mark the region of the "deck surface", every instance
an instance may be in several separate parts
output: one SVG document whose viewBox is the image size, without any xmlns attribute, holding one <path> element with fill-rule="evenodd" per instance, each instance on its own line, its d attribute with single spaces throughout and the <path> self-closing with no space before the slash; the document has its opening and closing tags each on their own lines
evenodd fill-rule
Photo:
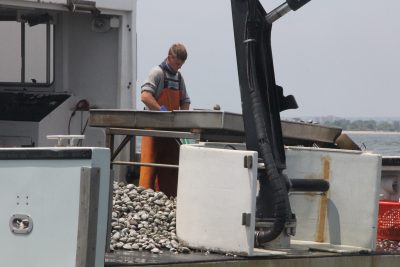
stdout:
<svg viewBox="0 0 400 267">
<path fill-rule="evenodd" d="M 210 266 L 255 266 L 278 267 L 294 266 L 298 267 L 303 266 L 310 266 L 315 267 L 319 266 L 328 267 L 332 266 L 349 267 L 398 267 L 400 263 L 400 254 L 381 254 L 374 253 L 365 255 L 357 253 L 343 255 L 343 254 L 323 252 L 315 252 L 293 251 L 284 256 L 254 257 L 245 257 L 229 255 L 215 254 L 208 254 L 197 252 L 193 252 L 189 254 L 175 254 L 168 252 L 161 254 L 153 254 L 146 251 L 134 251 L 130 252 L 116 252 L 106 254 L 105 267 L 152 266 L 199 266 L 203 267 Z"/>
</svg>

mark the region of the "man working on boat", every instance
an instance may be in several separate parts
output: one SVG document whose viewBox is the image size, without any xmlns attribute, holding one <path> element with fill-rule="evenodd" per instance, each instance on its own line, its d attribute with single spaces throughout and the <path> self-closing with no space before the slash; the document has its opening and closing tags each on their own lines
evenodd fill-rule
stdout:
<svg viewBox="0 0 400 267">
<path fill-rule="evenodd" d="M 187 93 L 184 80 L 179 70 L 185 62 L 187 58 L 187 52 L 184 44 L 176 43 L 170 47 L 167 58 L 158 66 L 153 68 L 141 88 L 141 100 L 149 110 L 161 111 L 184 110 L 188 110 L 190 105 L 190 99 Z M 178 164 L 179 156 L 179 146 L 175 139 L 169 138 L 156 138 L 145 136 L 142 139 L 141 154 L 141 163 Z M 139 185 L 148 188 L 163 192 L 168 196 L 176 196 L 178 173 L 177 169 L 165 168 L 158 168 L 142 166 L 140 172 L 140 176 Z"/>
</svg>

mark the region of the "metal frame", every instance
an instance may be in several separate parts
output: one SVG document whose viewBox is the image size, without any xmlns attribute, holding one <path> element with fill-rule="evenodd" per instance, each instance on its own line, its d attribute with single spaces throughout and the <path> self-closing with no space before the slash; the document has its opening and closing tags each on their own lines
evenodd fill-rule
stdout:
<svg viewBox="0 0 400 267">
<path fill-rule="evenodd" d="M 26 48 L 26 37 L 25 24 L 23 21 L 21 24 L 21 83 L 25 83 L 25 79 L 26 61 L 26 56 L 25 52 Z"/>
<path fill-rule="evenodd" d="M 79 208 L 78 227 L 76 261 L 76 267 L 94 267 L 95 265 L 96 244 L 99 196 L 100 184 L 100 168 L 94 168 L 82 167 L 81 170 L 80 193 Z"/>
<path fill-rule="evenodd" d="M 14 81 L 0 81 L 0 85 L 20 86 L 39 87 L 49 87 L 53 84 L 54 80 L 54 73 L 51 77 L 51 72 L 54 71 L 54 47 L 52 51 L 52 46 L 54 46 L 54 25 L 53 28 L 53 33 L 51 30 L 51 22 L 46 23 L 46 38 L 45 42 L 46 48 L 46 73 L 45 82 L 39 82 L 35 83 L 26 81 L 26 28 L 26 22 L 20 22 L 21 49 L 20 50 L 21 65 L 20 74 L 20 82 Z M 50 60 L 53 54 L 53 62 Z M 53 80 L 50 79 L 53 78 Z"/>
<path fill-rule="evenodd" d="M 51 65 L 51 27 L 49 22 L 47 23 L 46 24 L 46 84 L 50 84 L 51 83 L 50 79 Z M 54 64 L 53 66 L 53 71 L 54 69 Z M 54 53 L 53 54 L 54 56 Z"/>
<path fill-rule="evenodd" d="M 178 165 L 161 164 L 153 163 L 143 163 L 136 161 L 136 155 L 133 154 L 132 161 L 115 161 L 115 159 L 123 149 L 130 141 L 132 147 L 134 152 L 136 149 L 135 141 L 136 143 L 136 136 L 149 136 L 154 137 L 173 138 L 177 139 L 181 138 L 188 139 L 193 139 L 197 141 L 200 141 L 201 134 L 197 132 L 183 132 L 177 131 L 155 130 L 132 129 L 116 128 L 106 128 L 106 146 L 110 149 L 111 153 L 111 165 L 141 166 L 145 166 L 165 168 L 178 168 Z M 124 135 L 125 137 L 119 145 L 114 152 L 114 139 L 115 135 Z M 177 141 L 179 144 L 181 142 Z"/>
</svg>

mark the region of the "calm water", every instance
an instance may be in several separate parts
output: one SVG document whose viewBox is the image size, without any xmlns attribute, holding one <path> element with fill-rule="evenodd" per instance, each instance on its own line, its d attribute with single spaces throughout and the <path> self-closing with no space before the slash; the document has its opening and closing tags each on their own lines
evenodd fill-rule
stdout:
<svg viewBox="0 0 400 267">
<path fill-rule="evenodd" d="M 364 150 L 372 151 L 383 155 L 400 156 L 400 132 L 365 132 L 359 131 L 361 132 L 345 132 Z"/>
</svg>

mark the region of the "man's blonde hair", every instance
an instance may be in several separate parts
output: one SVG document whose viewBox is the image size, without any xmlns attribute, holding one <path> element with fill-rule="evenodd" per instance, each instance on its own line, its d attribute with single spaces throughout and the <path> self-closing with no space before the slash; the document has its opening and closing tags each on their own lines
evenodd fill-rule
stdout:
<svg viewBox="0 0 400 267">
<path fill-rule="evenodd" d="M 185 61 L 186 61 L 187 57 L 187 51 L 184 45 L 180 43 L 176 43 L 172 45 L 169 50 L 168 55 L 171 55 L 175 57 L 180 60 Z"/>
</svg>

